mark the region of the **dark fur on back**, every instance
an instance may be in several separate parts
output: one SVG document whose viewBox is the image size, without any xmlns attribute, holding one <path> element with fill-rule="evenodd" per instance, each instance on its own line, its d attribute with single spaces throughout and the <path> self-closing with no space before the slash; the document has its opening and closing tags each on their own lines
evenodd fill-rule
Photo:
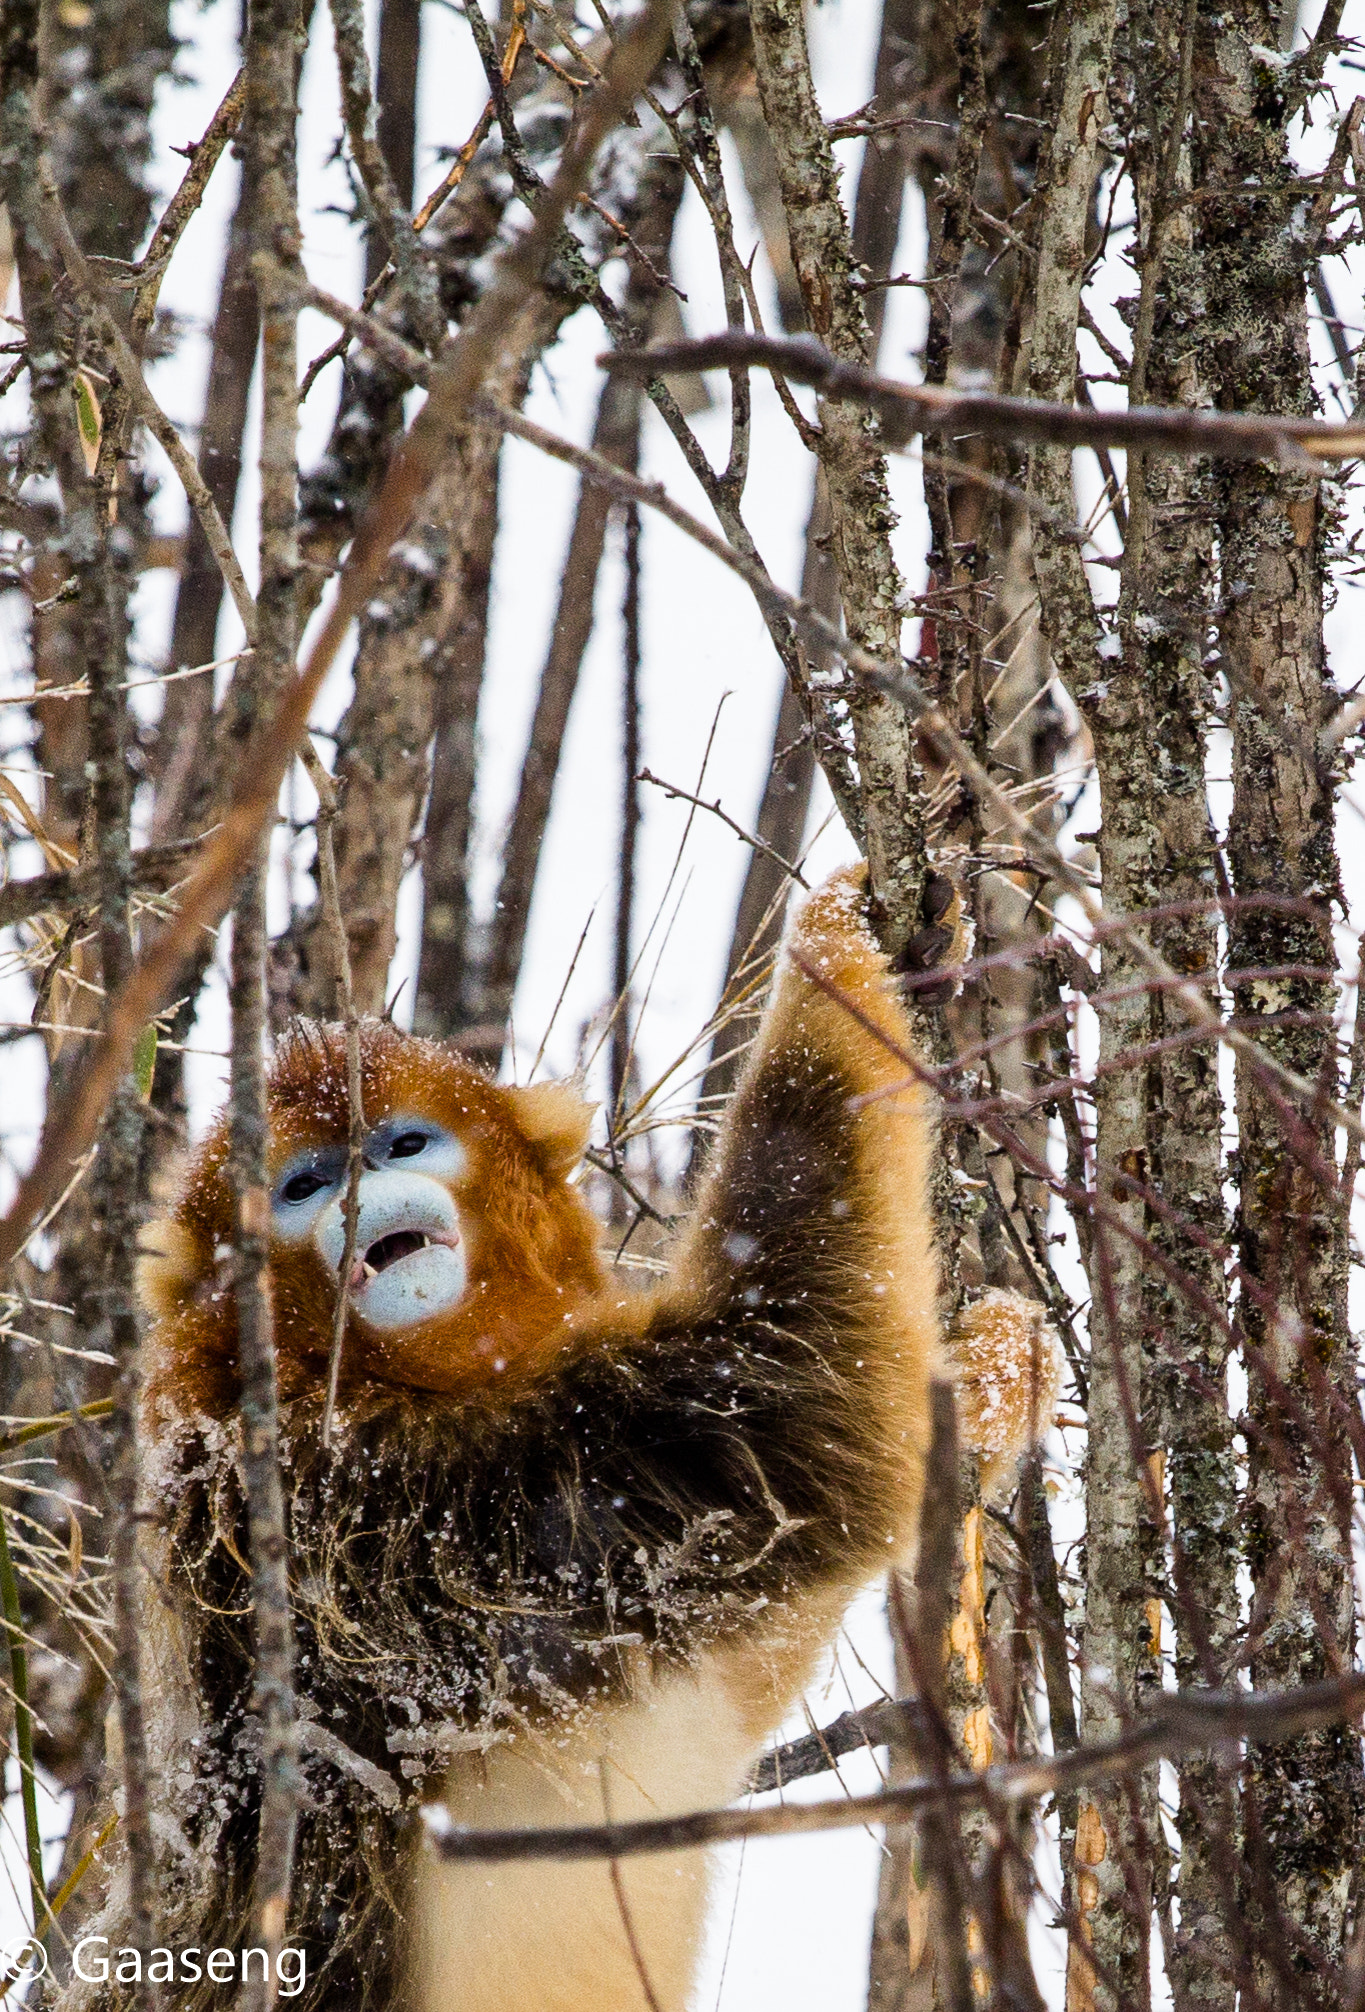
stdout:
<svg viewBox="0 0 1365 2012">
<path fill-rule="evenodd" d="M 301 1814 L 289 1940 L 306 1951 L 308 1986 L 295 2005 L 350 2012 L 393 2004 L 399 1975 L 404 1860 L 422 1800 L 438 1793 L 452 1752 L 532 1728 L 564 1727 L 628 1688 L 641 1653 L 657 1665 L 683 1664 L 720 1640 L 781 1636 L 783 1607 L 822 1585 L 855 1579 L 885 1560 L 904 1449 L 883 1439 L 866 1389 L 878 1313 L 867 1283 L 872 1256 L 848 1082 L 822 1056 L 787 1051 L 751 1076 L 734 1109 L 722 1170 L 688 1242 L 685 1281 L 644 1302 L 611 1294 L 574 1329 L 558 1362 L 516 1400 L 375 1390 L 353 1407 L 330 1454 L 321 1448 L 316 1397 L 285 1405 L 283 1422 L 307 1798 Z M 164 1944 L 239 1947 L 246 1939 L 259 1790 L 252 1717 L 248 1545 L 234 1426 L 186 1420 L 158 1455 L 170 1588 L 184 1628 L 199 1745 L 177 1751 L 170 1793 L 186 1856 L 167 1850 L 159 1886 Z M 176 1987 L 177 2012 L 227 2007 L 233 1984 Z"/>
</svg>

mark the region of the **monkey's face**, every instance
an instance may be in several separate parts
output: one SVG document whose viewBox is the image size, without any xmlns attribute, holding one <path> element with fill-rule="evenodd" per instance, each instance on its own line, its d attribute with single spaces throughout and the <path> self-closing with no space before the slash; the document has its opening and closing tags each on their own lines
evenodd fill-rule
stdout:
<svg viewBox="0 0 1365 2012">
<path fill-rule="evenodd" d="M 510 1391 L 560 1347 L 571 1312 L 602 1284 L 594 1221 L 567 1179 L 583 1148 L 590 1111 L 568 1086 L 547 1084 L 518 1089 L 493 1083 L 452 1051 L 372 1022 L 362 1028 L 363 1149 L 353 1257 L 345 1264 L 350 1109 L 341 1029 L 301 1026 L 281 1043 L 269 1080 L 270 1279 L 281 1394 L 290 1399 L 325 1388 L 338 1296 L 345 1298 L 342 1390 L 387 1385 L 449 1393 L 502 1384 Z M 236 1327 L 231 1265 L 236 1208 L 228 1176 L 228 1128 L 221 1120 L 197 1157 L 171 1221 L 149 1227 L 142 1296 L 158 1317 L 155 1386 L 200 1409 L 223 1414 L 236 1400 Z"/>
<path fill-rule="evenodd" d="M 345 1208 L 349 1177 L 349 1146 L 323 1144 L 291 1154 L 274 1181 L 271 1194 L 272 1241 L 286 1248 L 309 1245 L 322 1261 L 359 1321 L 378 1334 L 395 1334 L 452 1311 L 463 1301 L 470 1286 L 468 1240 L 456 1195 L 471 1158 L 457 1136 L 432 1118 L 401 1112 L 386 1118 L 366 1135 L 357 1197 L 354 1251 L 345 1279 L 341 1277 L 347 1234 Z"/>
</svg>

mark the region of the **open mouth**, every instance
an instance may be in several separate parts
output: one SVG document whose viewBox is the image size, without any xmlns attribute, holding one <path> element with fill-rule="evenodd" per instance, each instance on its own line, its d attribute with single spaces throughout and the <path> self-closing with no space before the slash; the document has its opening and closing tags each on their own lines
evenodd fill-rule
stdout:
<svg viewBox="0 0 1365 2012">
<path fill-rule="evenodd" d="M 394 1331 L 427 1320 L 459 1303 L 468 1287 L 468 1260 L 457 1209 L 448 1189 L 425 1176 L 379 1171 L 367 1173 L 362 1183 L 355 1249 L 345 1273 L 346 1296 L 357 1317 L 373 1330 Z M 345 1247 L 344 1209 L 339 1197 L 320 1214 L 313 1235 L 318 1252 L 335 1278 L 341 1270 Z"/>
<path fill-rule="evenodd" d="M 388 1233 L 370 1244 L 364 1253 L 357 1255 L 350 1279 L 351 1291 L 359 1290 L 369 1281 L 404 1259 L 435 1245 L 447 1246 L 452 1240 L 445 1236 L 435 1236 L 418 1229 L 403 1229 Z"/>
</svg>

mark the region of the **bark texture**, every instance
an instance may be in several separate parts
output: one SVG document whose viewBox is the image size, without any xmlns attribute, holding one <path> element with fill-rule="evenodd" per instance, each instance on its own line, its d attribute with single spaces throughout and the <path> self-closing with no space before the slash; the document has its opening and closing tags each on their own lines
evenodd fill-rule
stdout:
<svg viewBox="0 0 1365 2012">
<path fill-rule="evenodd" d="M 824 121 L 814 93 L 800 0 L 756 0 L 751 15 L 760 100 L 775 150 L 793 262 L 812 333 L 839 358 L 866 364 L 872 338 L 854 280 L 854 254 Z M 903 584 L 889 542 L 894 521 L 875 424 L 855 407 L 821 401 L 817 448 L 829 499 L 832 542 L 847 634 L 877 655 L 897 660 L 900 653 Z M 868 860 L 889 940 L 904 940 L 918 921 L 925 862 L 924 801 L 913 742 L 902 708 L 886 697 L 863 688 L 849 691 L 848 704 Z"/>
<path fill-rule="evenodd" d="M 1222 1195 L 1221 1106 L 1216 1051 L 1181 1039 L 1186 1018 L 1165 993 L 1153 991 L 1150 1037 L 1166 1044 L 1156 1067 L 1135 1065 L 1148 1105 L 1146 1232 L 1169 1268 L 1145 1268 L 1143 1412 L 1155 1502 L 1148 1507 L 1169 1522 L 1170 1554 L 1154 1523 L 1149 1541 L 1148 1609 L 1159 1632 L 1163 1595 L 1174 1623 L 1176 1680 L 1186 1686 L 1227 1683 L 1238 1651 L 1240 1522 L 1227 1387 L 1229 1328 L 1223 1258 L 1229 1230 Z M 1149 810 L 1155 843 L 1147 905 L 1179 905 L 1186 912 L 1153 923 L 1152 940 L 1173 968 L 1217 994 L 1219 865 L 1207 805 L 1205 722 L 1213 698 L 1204 665 L 1214 586 L 1214 474 L 1208 464 L 1130 455 L 1120 623 L 1124 660 L 1146 687 L 1155 766 Z M 1134 181 L 1142 235 L 1130 397 L 1198 409 L 1211 402 L 1198 331 L 1204 326 L 1205 290 L 1188 195 L 1193 171 L 1188 131 L 1195 18 L 1190 7 L 1158 4 L 1130 16 Z M 1180 1767 L 1178 1917 L 1171 1939 L 1172 1984 L 1180 2007 L 1232 2008 L 1243 1961 L 1233 1942 L 1229 1861 L 1237 1846 L 1238 1818 L 1229 1770 L 1215 1758 L 1191 1759 Z"/>
<path fill-rule="evenodd" d="M 265 1084 L 265 906 L 272 831 L 266 828 L 248 868 L 235 905 L 231 970 L 231 1181 L 236 1207 L 233 1266 L 256 1663 L 252 1704 L 258 1720 L 261 1788 L 251 1919 L 252 1938 L 268 1951 L 264 1977 L 243 1982 L 243 2004 L 265 2012 L 274 1997 L 269 1974 L 286 1939 L 301 1780 L 294 1674 L 295 1644 L 288 1577 L 272 1308 L 268 1273 L 269 1189 Z M 252 264 L 261 307 L 262 407 L 259 463 L 261 490 L 256 646 L 232 690 L 231 729 L 240 761 L 293 672 L 298 639 L 297 312 L 289 281 L 299 246 L 296 145 L 297 89 L 303 54 L 294 0 L 251 0 L 248 16 L 244 165 L 254 245 Z"/>
<path fill-rule="evenodd" d="M 1336 1078 L 1331 904 L 1340 896 L 1333 824 L 1333 767 L 1316 754 L 1316 734 L 1336 703 L 1323 653 L 1323 554 L 1328 512 L 1317 480 L 1265 465 L 1221 472 L 1217 527 L 1224 560 L 1219 642 L 1231 691 L 1234 794 L 1228 853 L 1236 908 L 1229 937 L 1229 979 L 1236 1012 L 1271 1054 L 1330 1087 Z M 1286 1110 L 1249 1065 L 1238 1061 L 1238 1253 L 1245 1283 L 1239 1306 L 1253 1423 L 1246 1519 L 1254 1592 L 1251 1671 L 1256 1686 L 1304 1681 L 1353 1662 L 1355 1623 L 1345 1486 L 1347 1413 L 1355 1408 L 1355 1360 L 1344 1314 L 1342 1218 L 1332 1204 L 1332 1126 L 1324 1114 Z M 1207 292 L 1206 366 L 1220 406 L 1311 411 L 1306 292 L 1314 214 L 1302 219 L 1285 131 L 1295 103 L 1294 79 L 1268 75 L 1262 51 L 1273 24 L 1260 6 L 1240 3 L 1229 12 L 1200 14 L 1196 95 L 1200 179 L 1246 191 L 1202 207 L 1200 241 Z M 1343 1956 L 1365 1813 L 1359 1746 L 1353 1735 L 1328 1730 L 1254 1755 L 1244 1776 L 1250 1904 L 1262 1926 L 1255 1959 L 1257 1985 L 1283 2002 L 1325 2003 L 1317 1964 Z M 1323 976 L 1239 980 L 1238 971 L 1287 965 Z"/>
</svg>

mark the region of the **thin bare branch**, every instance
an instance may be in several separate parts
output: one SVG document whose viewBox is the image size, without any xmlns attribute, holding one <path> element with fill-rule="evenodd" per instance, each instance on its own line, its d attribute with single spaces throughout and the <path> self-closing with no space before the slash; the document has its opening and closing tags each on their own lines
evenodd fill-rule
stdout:
<svg viewBox="0 0 1365 2012">
<path fill-rule="evenodd" d="M 1353 1721 L 1365 1708 L 1365 1675 L 1352 1674 L 1292 1690 L 1258 1693 L 1244 1691 L 1179 1693 L 1112 1739 L 1043 1759 L 994 1764 L 983 1771 L 954 1775 L 943 1781 L 922 1779 L 872 1794 L 762 1809 L 718 1809 L 616 1824 L 482 1831 L 458 1827 L 431 1805 L 424 1811 L 435 1852 L 445 1861 L 488 1863 L 609 1858 L 690 1848 L 746 1838 L 811 1834 L 875 1823 L 902 1822 L 928 1806 L 1005 1807 L 1087 1784 L 1115 1779 L 1165 1758 L 1245 1743 L 1259 1746 L 1311 1728 Z"/>
<path fill-rule="evenodd" d="M 320 893 L 334 966 L 337 1011 L 345 1031 L 349 1121 L 346 1188 L 343 1205 L 344 1241 L 338 1276 L 340 1282 L 334 1314 L 322 1428 L 322 1445 L 330 1447 L 349 1300 L 349 1282 L 355 1258 L 365 1130 L 359 1024 L 354 1002 L 348 937 L 339 894 L 333 832 L 338 806 L 336 787 L 309 740 L 302 744 L 304 765 L 319 797 L 317 836 Z"/>
<path fill-rule="evenodd" d="M 222 154 L 238 129 L 246 100 L 246 75 L 244 67 L 238 72 L 203 135 L 191 150 L 190 166 L 163 213 L 137 269 L 142 278 L 136 294 L 131 319 L 132 344 L 138 354 L 153 322 L 164 274 L 187 225 L 200 206 L 210 178 Z"/>
<path fill-rule="evenodd" d="M 742 842 L 769 859 L 787 876 L 805 889 L 809 884 L 800 868 L 785 858 L 763 840 L 743 827 L 724 810 L 719 799 L 708 801 L 658 777 L 645 768 L 640 772 L 639 780 L 660 787 L 669 800 L 686 801 L 714 815 L 740 838 Z"/>
<path fill-rule="evenodd" d="M 923 430 L 959 435 L 973 430 L 993 439 L 1046 442 L 1061 446 L 1119 445 L 1232 460 L 1317 461 L 1353 459 L 1365 451 L 1365 428 L 1355 424 L 1327 425 L 1293 416 L 1188 411 L 1183 408 L 1142 407 L 1109 413 L 1042 400 L 902 383 L 836 359 L 811 340 L 720 334 L 694 341 L 654 346 L 639 352 L 608 352 L 597 358 L 602 369 L 638 373 L 725 368 L 743 362 L 774 370 L 829 397 L 864 404 L 879 415 L 887 445 L 899 448 Z"/>
</svg>

